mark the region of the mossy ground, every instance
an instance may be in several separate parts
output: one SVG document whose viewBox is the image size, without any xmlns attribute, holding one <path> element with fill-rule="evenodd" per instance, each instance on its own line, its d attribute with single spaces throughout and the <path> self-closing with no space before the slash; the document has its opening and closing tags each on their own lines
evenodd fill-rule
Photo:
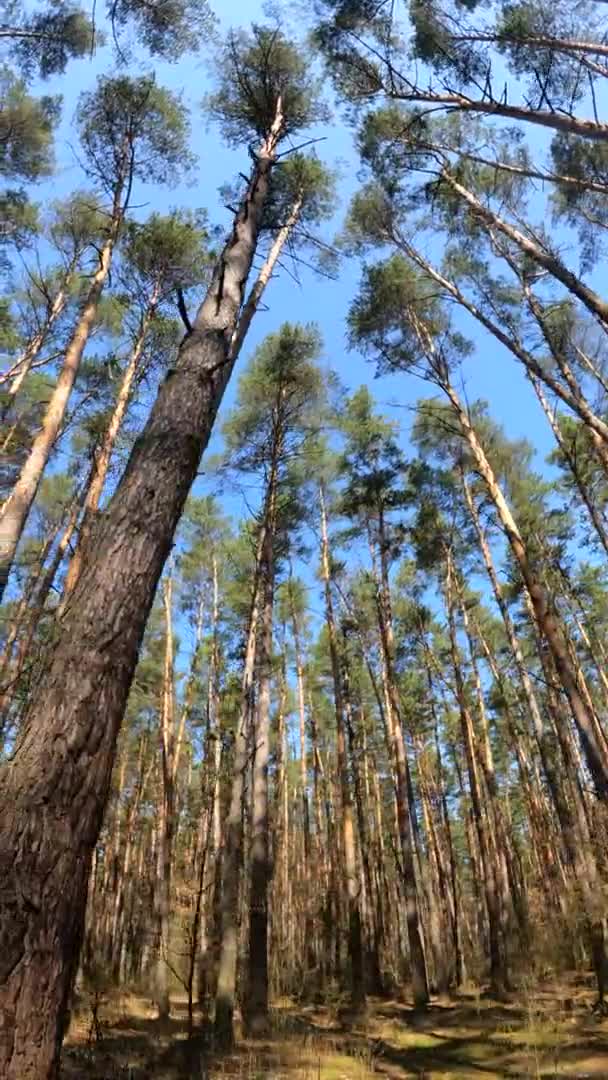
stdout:
<svg viewBox="0 0 608 1080">
<path fill-rule="evenodd" d="M 608 1078 L 608 1020 L 598 1020 L 591 1010 L 593 999 L 591 988 L 571 981 L 523 989 L 503 1003 L 475 990 L 454 997 L 436 998 L 427 1010 L 414 1010 L 407 1001 L 371 999 L 364 1016 L 355 1017 L 336 1006 L 305 1006 L 282 1000 L 273 1008 L 271 1036 L 256 1042 L 241 1037 L 233 1054 L 221 1056 L 214 1052 L 210 1034 L 202 1024 L 194 1040 L 187 1039 L 186 1007 L 182 999 L 174 1000 L 170 1021 L 160 1024 L 148 999 L 132 994 L 110 994 L 103 998 L 98 1011 L 99 1027 L 94 1029 L 90 1002 L 84 998 L 74 1016 L 63 1055 L 63 1075 L 70 1080 L 171 1080 L 237 1078 L 241 1080 L 369 1080 L 373 1077 L 427 1080 L 497 1080 L 501 1078 Z"/>
</svg>

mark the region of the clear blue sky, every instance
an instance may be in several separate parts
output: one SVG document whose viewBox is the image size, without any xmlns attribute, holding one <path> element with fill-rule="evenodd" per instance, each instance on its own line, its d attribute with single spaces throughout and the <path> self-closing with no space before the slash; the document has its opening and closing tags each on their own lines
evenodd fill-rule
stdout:
<svg viewBox="0 0 608 1080">
<path fill-rule="evenodd" d="M 228 389 L 209 453 L 219 450 L 221 421 L 234 399 L 238 377 L 257 343 L 285 319 L 317 322 L 324 338 L 326 364 L 337 371 L 346 388 L 354 389 L 367 382 L 380 406 L 403 425 L 403 440 L 406 447 L 410 415 L 406 408 L 431 392 L 431 388 L 414 377 L 402 375 L 375 379 L 374 367 L 346 348 L 346 315 L 359 281 L 360 265 L 352 258 L 342 264 L 337 281 L 320 278 L 300 267 L 301 287 L 285 272 L 272 282 L 264 299 L 270 309 L 257 315 L 234 377 Z M 218 197 L 218 189 L 250 166 L 245 148 L 241 153 L 225 147 L 217 130 L 207 124 L 201 104 L 211 85 L 209 50 L 204 46 L 200 56 L 186 56 L 175 64 L 144 62 L 141 68 L 131 67 L 130 74 L 153 68 L 160 84 L 182 93 L 191 115 L 192 147 L 199 161 L 195 180 L 170 191 L 139 186 L 132 195 L 137 215 L 143 218 L 153 210 L 165 211 L 174 207 L 206 207 L 211 222 L 229 228 L 231 216 Z M 527 437 L 537 448 L 536 466 L 544 471 L 543 458 L 554 446 L 549 426 L 519 365 L 471 319 L 461 316 L 460 328 L 478 346 L 462 368 L 460 384 L 469 401 L 482 397 L 488 401 L 492 415 L 512 438 Z M 78 150 L 71 123 L 79 93 L 93 88 L 98 74 L 109 70 L 109 50 L 103 48 L 94 58 L 70 63 L 67 74 L 33 88 L 38 92 L 63 94 L 63 117 L 56 139 L 57 171 L 51 180 L 39 186 L 40 201 L 65 195 L 86 183 L 75 155 Z M 340 166 L 339 203 L 334 221 L 326 228 L 329 241 L 341 225 L 350 197 L 358 185 L 358 161 L 353 149 L 351 132 L 338 113 L 330 127 L 315 133 L 326 138 L 316 149 L 328 164 Z M 220 16 L 223 31 L 264 17 L 262 0 L 210 0 Z M 224 508 L 236 518 L 248 512 L 241 498 L 233 492 L 224 493 Z M 541 159 L 548 140 L 542 132 L 531 125 L 527 137 Z M 311 590 L 311 608 L 318 615 L 320 598 Z M 310 583 L 318 560 L 315 552 L 307 578 Z M 197 486 L 201 494 L 209 489 L 204 477 Z M 144 416 L 151 401 L 142 400 L 140 413 Z M 435 245 L 431 254 L 437 262 L 441 254 Z M 539 211 L 544 199 L 539 193 Z"/>
<path fill-rule="evenodd" d="M 358 282 L 359 268 L 356 260 L 348 260 L 341 267 L 338 280 L 333 282 L 300 268 L 301 288 L 285 272 L 272 282 L 265 299 L 270 309 L 257 315 L 239 364 L 240 371 L 260 339 L 287 319 L 318 322 L 324 338 L 326 363 L 337 370 L 345 384 L 352 389 L 364 382 L 370 383 L 376 399 L 404 424 L 407 412 L 388 409 L 388 402 L 412 403 L 429 389 L 415 378 L 404 375 L 374 379 L 374 367 L 346 349 L 345 317 Z M 145 216 L 152 210 L 178 206 L 207 207 L 212 222 L 229 226 L 230 215 L 218 199 L 218 188 L 248 168 L 248 155 L 225 148 L 218 132 L 208 125 L 200 105 L 211 84 L 208 50 L 203 49 L 201 56 L 186 56 L 176 64 L 144 62 L 143 68 L 153 67 L 160 83 L 182 93 L 191 111 L 192 147 L 200 162 L 195 180 L 172 190 L 136 188 L 133 199 L 138 215 Z M 490 402 L 492 413 L 513 437 L 525 436 L 535 443 L 543 456 L 552 446 L 551 434 L 531 390 L 516 363 L 494 342 L 481 333 L 471 320 L 465 319 L 462 326 L 479 347 L 463 367 L 463 378 L 468 398 L 484 397 Z M 59 196 L 83 184 L 82 174 L 74 155 L 75 146 L 71 122 L 79 92 L 93 87 L 98 72 L 108 70 L 108 53 L 104 48 L 94 59 L 71 62 L 67 74 L 44 84 L 45 90 L 64 95 L 63 119 L 56 141 L 57 172 L 51 181 L 39 187 L 41 197 Z M 318 133 L 327 137 L 316 151 L 331 164 L 341 164 L 340 197 L 335 222 L 327 227 L 328 238 L 338 228 L 352 192 L 356 189 L 358 164 L 347 125 L 341 122 L 339 112 L 328 129 Z M 239 26 L 264 17 L 262 0 L 224 0 L 214 6 L 221 19 L 221 27 Z M 237 381 L 233 379 L 224 400 L 224 414 L 233 399 Z"/>
<path fill-rule="evenodd" d="M 403 440 L 406 448 L 410 414 L 404 406 L 413 406 L 417 399 L 433 391 L 413 376 L 398 375 L 376 379 L 373 366 L 346 348 L 346 315 L 359 281 L 360 265 L 351 258 L 342 264 L 337 281 L 327 281 L 300 267 L 301 287 L 284 271 L 271 284 L 265 297 L 269 310 L 258 313 L 225 398 L 208 454 L 220 449 L 221 421 L 234 399 L 238 377 L 256 345 L 269 332 L 277 328 L 284 319 L 317 322 L 324 338 L 326 364 L 337 371 L 346 388 L 353 389 L 366 382 L 385 412 L 403 425 Z M 145 217 L 150 211 L 182 206 L 207 207 L 211 222 L 229 228 L 231 215 L 218 198 L 218 189 L 249 168 L 248 152 L 230 150 L 223 144 L 219 132 L 207 123 L 201 104 L 212 84 L 209 51 L 205 46 L 199 56 L 186 56 L 175 64 L 144 62 L 141 69 L 130 68 L 130 74 L 153 67 L 159 83 L 183 94 L 191 114 L 192 148 L 199 160 L 195 180 L 171 190 L 138 186 L 132 195 L 137 216 Z M 503 424 L 509 437 L 529 439 L 538 450 L 536 465 L 543 470 L 543 458 L 554 447 L 551 432 L 519 365 L 469 318 L 462 314 L 459 328 L 478 346 L 461 370 L 460 387 L 470 401 L 480 397 L 488 400 L 492 417 Z M 98 74 L 108 70 L 110 58 L 106 48 L 90 59 L 70 63 L 67 74 L 35 88 L 38 92 L 58 92 L 64 96 L 63 119 L 56 138 L 57 171 L 50 182 L 40 185 L 40 199 L 62 196 L 83 185 L 82 172 L 76 159 L 72 119 L 79 92 L 93 88 Z M 340 166 L 339 202 L 334 222 L 327 226 L 327 239 L 339 230 L 350 197 L 358 185 L 358 164 L 349 127 L 341 119 L 338 110 L 331 126 L 314 134 L 326 137 L 316 150 L 329 164 Z M 211 6 L 220 9 L 222 30 L 263 18 L 263 0 L 211 0 Z M 233 491 L 224 492 L 224 509 L 235 518 L 248 512 L 242 499 Z M 548 139 L 531 125 L 528 135 L 541 156 Z M 201 495 L 210 488 L 204 477 L 195 488 Z M 143 419 L 151 401 L 142 400 L 140 412 Z M 437 262 L 441 254 L 435 245 L 431 254 Z"/>
</svg>

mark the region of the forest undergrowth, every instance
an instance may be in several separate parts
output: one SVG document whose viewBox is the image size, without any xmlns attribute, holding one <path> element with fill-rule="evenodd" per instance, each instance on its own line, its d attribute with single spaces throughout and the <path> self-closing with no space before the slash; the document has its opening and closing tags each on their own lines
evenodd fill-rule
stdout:
<svg viewBox="0 0 608 1080">
<path fill-rule="evenodd" d="M 76 1001 L 64 1049 L 62 1075 L 68 1080 L 86 1076 L 94 1080 L 171 1080 L 237 1078 L 241 1080 L 368 1080 L 373 1077 L 451 1080 L 552 1077 L 601 1078 L 608 1076 L 608 1020 L 594 1015 L 592 980 L 575 975 L 524 987 L 504 1001 L 472 986 L 457 994 L 435 996 L 426 1008 L 418 1009 L 402 998 L 368 998 L 366 1009 L 355 1017 L 343 995 L 337 994 L 331 1002 L 310 1004 L 279 999 L 271 1010 L 271 1030 L 263 1041 L 240 1037 L 231 1053 L 218 1053 L 214 1048 L 213 1027 L 198 1014 L 195 1037 L 188 1038 L 187 999 L 177 994 L 171 999 L 171 1017 L 160 1021 L 152 1000 L 129 991 L 83 992 Z"/>
</svg>

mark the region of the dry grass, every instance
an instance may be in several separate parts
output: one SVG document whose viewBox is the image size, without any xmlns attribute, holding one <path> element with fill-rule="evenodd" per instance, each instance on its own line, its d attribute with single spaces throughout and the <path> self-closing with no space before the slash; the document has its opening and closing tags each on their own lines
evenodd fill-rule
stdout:
<svg viewBox="0 0 608 1080">
<path fill-rule="evenodd" d="M 170 1022 L 160 1026 L 149 1000 L 133 994 L 109 995 L 97 1002 L 97 1025 L 93 1023 L 93 1000 L 83 1000 L 74 1012 L 64 1054 L 64 1076 L 70 1080 L 218 1080 L 366 1080 L 383 1076 L 393 1080 L 457 1080 L 507 1078 L 608 1078 L 608 1020 L 598 1021 L 591 1012 L 592 994 L 578 985 L 549 985 L 525 989 L 509 1003 L 495 1001 L 473 990 L 456 998 L 436 998 L 427 1010 L 415 1010 L 404 1001 L 373 999 L 364 1016 L 352 1017 L 336 1003 L 331 1007 L 299 1006 L 285 1000 L 275 1003 L 271 1035 L 263 1041 L 240 1040 L 236 1052 L 224 1057 L 214 1054 L 209 1032 L 202 1029 L 194 1041 L 186 1039 L 185 1002 L 175 999 Z"/>
</svg>

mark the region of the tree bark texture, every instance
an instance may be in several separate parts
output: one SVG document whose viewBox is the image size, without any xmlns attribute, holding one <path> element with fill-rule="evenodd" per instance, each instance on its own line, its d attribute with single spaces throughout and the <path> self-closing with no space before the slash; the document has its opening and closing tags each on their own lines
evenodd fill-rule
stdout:
<svg viewBox="0 0 608 1080">
<path fill-rule="evenodd" d="M 279 100 L 273 129 L 258 152 L 248 188 L 193 328 L 182 343 L 175 367 L 169 370 L 117 490 L 92 537 L 89 558 L 64 613 L 59 638 L 27 714 L 12 758 L 1 767 L 0 781 L 0 1074 L 8 1080 L 53 1080 L 57 1075 L 63 1023 L 81 942 L 91 853 L 101 827 L 118 735 L 149 611 L 173 536 L 232 369 L 230 349 L 256 245 L 258 231 L 283 122 Z"/>
</svg>

